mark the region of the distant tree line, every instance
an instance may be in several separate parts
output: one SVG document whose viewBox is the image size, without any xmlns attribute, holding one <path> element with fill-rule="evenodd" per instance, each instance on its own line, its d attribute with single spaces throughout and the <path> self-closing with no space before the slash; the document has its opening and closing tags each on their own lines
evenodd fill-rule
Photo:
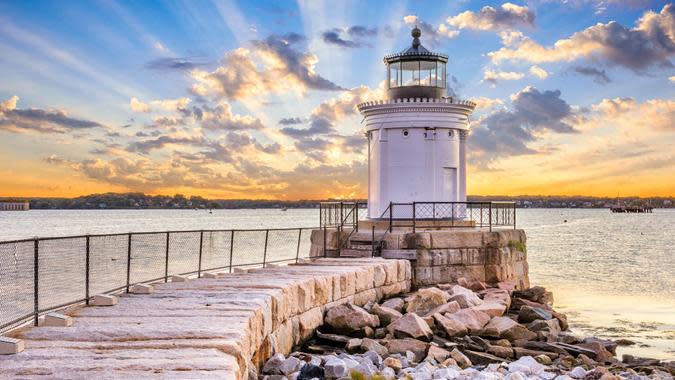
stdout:
<svg viewBox="0 0 675 380">
<path fill-rule="evenodd" d="M 275 200 L 239 199 L 207 199 L 197 196 L 187 197 L 179 193 L 173 196 L 158 195 L 154 196 L 141 193 L 106 193 L 82 196 L 74 198 L 20 198 L 12 197 L 13 200 L 22 199 L 29 200 L 31 209 L 203 209 L 240 209 L 263 208 L 316 208 L 321 200 L 299 200 L 293 201 Z M 670 208 L 675 207 L 675 197 L 651 197 L 647 198 L 631 197 L 616 198 L 602 197 L 572 196 L 469 196 L 468 201 L 514 201 L 519 208 L 604 208 L 619 204 L 627 206 L 640 205 L 648 205 L 655 208 Z"/>
</svg>

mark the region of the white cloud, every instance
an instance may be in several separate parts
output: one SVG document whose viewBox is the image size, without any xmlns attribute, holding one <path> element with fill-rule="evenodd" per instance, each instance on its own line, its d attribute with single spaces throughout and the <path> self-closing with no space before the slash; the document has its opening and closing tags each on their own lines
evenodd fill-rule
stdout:
<svg viewBox="0 0 675 380">
<path fill-rule="evenodd" d="M 489 69 L 485 69 L 484 74 L 483 81 L 491 84 L 494 86 L 498 81 L 503 80 L 519 80 L 523 78 L 525 74 L 518 72 L 501 71 L 497 71 Z"/>
<path fill-rule="evenodd" d="M 547 71 L 540 67 L 536 65 L 534 65 L 530 67 L 529 72 L 530 74 L 539 78 L 540 79 L 545 79 L 550 75 Z"/>
<path fill-rule="evenodd" d="M 450 25 L 460 29 L 468 29 L 488 31 L 511 30 L 520 26 L 534 26 L 535 14 L 526 6 L 521 6 L 506 2 L 498 8 L 487 6 L 483 7 L 479 12 L 467 11 L 461 13 L 455 16 L 450 17 L 445 21 Z"/>
</svg>

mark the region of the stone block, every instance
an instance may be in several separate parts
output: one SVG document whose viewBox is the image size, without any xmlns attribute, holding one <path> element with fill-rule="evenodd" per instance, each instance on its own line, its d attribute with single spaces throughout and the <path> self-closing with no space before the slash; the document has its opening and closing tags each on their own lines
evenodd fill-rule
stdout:
<svg viewBox="0 0 675 380">
<path fill-rule="evenodd" d="M 234 268 L 233 269 L 233 273 L 237 274 L 241 274 L 248 273 L 248 269 L 236 267 Z"/>
<path fill-rule="evenodd" d="M 8 355 L 20 353 L 24 350 L 24 342 L 23 340 L 0 336 L 0 355 Z"/>
<path fill-rule="evenodd" d="M 401 245 L 402 235 L 396 234 L 386 234 L 383 241 L 384 245 L 383 249 L 402 249 L 402 243 Z"/>
<path fill-rule="evenodd" d="M 203 273 L 201 277 L 207 279 L 213 279 L 218 278 L 218 274 L 212 273 Z"/>
<path fill-rule="evenodd" d="M 408 233 L 404 234 L 401 243 L 401 249 L 427 249 L 431 248 L 431 237 L 430 233 L 420 232 L 422 233 Z"/>
<path fill-rule="evenodd" d="M 185 276 L 178 275 L 174 275 L 170 277 L 171 282 L 185 282 L 189 281 L 189 278 Z"/>
<path fill-rule="evenodd" d="M 90 301 L 90 306 L 113 306 L 117 304 L 119 299 L 115 296 L 110 295 L 106 295 L 100 294 L 102 295 L 94 295 Z"/>
<path fill-rule="evenodd" d="M 67 327 L 72 326 L 73 322 L 73 318 L 67 315 L 62 314 L 54 312 L 47 314 L 44 318 L 43 323 L 42 321 L 42 326 L 47 327 Z"/>
<path fill-rule="evenodd" d="M 431 233 L 431 246 L 435 249 L 441 249 L 448 248 L 452 249 L 461 248 L 481 248 L 483 245 L 483 240 L 482 236 L 483 232 L 479 231 L 436 231 Z"/>
<path fill-rule="evenodd" d="M 154 288 L 152 285 L 144 284 L 134 284 L 130 289 L 130 293 L 135 294 L 151 294 L 154 292 Z"/>
</svg>

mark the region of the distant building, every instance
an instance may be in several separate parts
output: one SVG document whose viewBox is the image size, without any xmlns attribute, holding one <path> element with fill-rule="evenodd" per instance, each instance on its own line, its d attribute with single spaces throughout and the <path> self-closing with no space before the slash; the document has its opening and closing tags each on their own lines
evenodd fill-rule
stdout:
<svg viewBox="0 0 675 380">
<path fill-rule="evenodd" d="M 18 201 L 12 200 L 0 200 L 0 211 L 26 211 L 30 209 L 30 204 L 28 201 L 16 200 Z"/>
</svg>

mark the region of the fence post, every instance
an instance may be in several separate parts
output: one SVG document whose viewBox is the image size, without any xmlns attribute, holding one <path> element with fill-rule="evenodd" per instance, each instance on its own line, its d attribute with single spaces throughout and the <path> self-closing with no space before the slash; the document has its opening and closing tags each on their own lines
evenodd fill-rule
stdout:
<svg viewBox="0 0 675 380">
<path fill-rule="evenodd" d="M 357 202 L 354 203 L 355 210 L 354 217 L 355 217 L 355 221 L 354 223 L 356 232 L 358 232 L 359 224 L 359 203 Z"/>
<path fill-rule="evenodd" d="M 296 261 L 295 259 L 296 264 L 298 263 L 299 259 L 299 254 L 301 242 L 302 228 L 299 228 L 298 240 L 297 244 L 296 255 Z"/>
<path fill-rule="evenodd" d="M 516 204 L 514 201 L 513 208 L 513 228 L 516 229 Z"/>
<path fill-rule="evenodd" d="M 265 242 L 264 248 L 263 267 L 264 269 L 266 266 L 266 257 L 267 253 L 268 241 L 269 229 L 266 229 Z"/>
<path fill-rule="evenodd" d="M 130 287 L 130 281 L 131 257 L 132 239 L 132 235 L 130 232 L 128 235 L 127 263 L 126 284 L 126 293 L 129 293 Z"/>
<path fill-rule="evenodd" d="M 35 326 L 38 326 L 39 310 L 39 241 L 36 237 L 34 243 L 34 316 L 35 320 L 34 322 Z"/>
<path fill-rule="evenodd" d="M 455 203 L 453 202 L 451 202 L 451 227 L 454 227 L 455 211 Z"/>
<path fill-rule="evenodd" d="M 327 232 L 326 227 L 324 224 L 323 235 L 323 248 L 324 258 L 327 257 Z"/>
<path fill-rule="evenodd" d="M 392 232 L 393 230 L 392 222 L 393 218 L 393 202 L 390 201 L 389 210 L 389 232 Z"/>
<path fill-rule="evenodd" d="M 204 230 L 200 231 L 200 240 L 199 253 L 198 272 L 198 278 L 201 278 L 202 263 L 203 249 L 203 238 Z"/>
<path fill-rule="evenodd" d="M 337 238 L 337 247 L 336 245 L 337 251 L 337 256 L 340 257 L 341 247 L 341 230 L 342 226 L 340 225 L 338 225 L 336 230 Z"/>
<path fill-rule="evenodd" d="M 492 229 L 492 202 L 490 202 L 489 205 L 489 230 L 491 233 Z"/>
<path fill-rule="evenodd" d="M 169 257 L 169 248 L 170 234 L 168 231 L 166 234 L 165 254 L 165 275 L 164 277 L 165 283 L 168 282 L 168 277 Z"/>
<path fill-rule="evenodd" d="M 89 305 L 90 291 L 90 238 L 87 234 L 86 239 L 86 251 L 85 274 L 85 301 L 86 305 Z"/>
<path fill-rule="evenodd" d="M 229 272 L 232 273 L 233 255 L 234 234 L 234 232 L 236 231 L 232 230 L 231 231 L 230 248 L 229 267 Z"/>
<path fill-rule="evenodd" d="M 416 202 L 413 201 L 412 207 L 413 221 L 412 232 L 415 233 L 416 231 Z"/>
<path fill-rule="evenodd" d="M 372 227 L 371 246 L 371 256 L 374 257 L 375 257 L 375 224 L 373 223 Z"/>
</svg>

